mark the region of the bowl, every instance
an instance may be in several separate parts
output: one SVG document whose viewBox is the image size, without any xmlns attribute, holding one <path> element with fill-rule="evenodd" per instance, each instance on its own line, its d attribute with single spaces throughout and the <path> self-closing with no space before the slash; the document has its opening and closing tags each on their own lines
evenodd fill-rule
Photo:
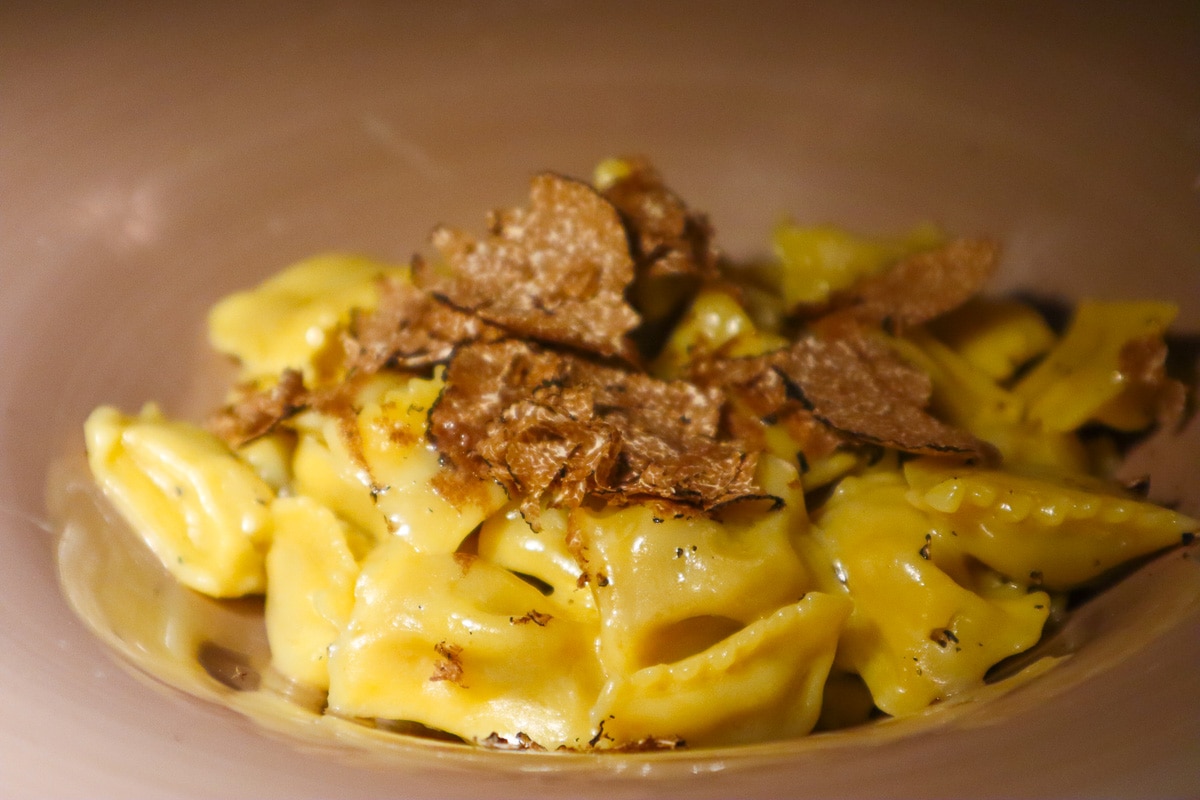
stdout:
<svg viewBox="0 0 1200 800">
<path fill-rule="evenodd" d="M 0 65 L 7 123 L 0 130 L 0 173 L 7 191 L 0 232 L 0 560 L 5 578 L 0 595 L 0 784 L 6 797 L 545 797 L 1186 796 L 1200 794 L 1200 571 L 1194 550 L 1172 551 L 1081 611 L 1059 644 L 1069 656 L 1032 681 L 912 718 L 798 741 L 705 751 L 596 757 L 496 753 L 401 740 L 380 748 L 348 734 L 316 737 L 257 724 L 226 706 L 183 693 L 130 667 L 143 644 L 110 631 L 107 645 L 72 610 L 57 581 L 59 534 L 50 512 L 87 514 L 85 496 L 62 492 L 61 470 L 82 451 L 81 420 L 101 402 L 133 409 L 154 398 L 172 413 L 197 418 L 220 394 L 224 371 L 203 343 L 203 314 L 216 299 L 317 251 L 344 250 L 404 261 L 440 221 L 476 229 L 482 209 L 521 202 L 529 175 L 544 168 L 582 176 L 603 156 L 634 152 L 650 155 L 683 198 L 709 213 L 724 249 L 737 256 L 760 255 L 779 216 L 887 233 L 930 218 L 951 232 L 992 234 L 1005 245 L 999 288 L 1067 298 L 1164 297 L 1181 305 L 1178 333 L 1193 344 L 1200 331 L 1199 55 L 1200 9 L 1186 1 L 1145 6 L 1048 4 L 520 3 L 177 4 L 6 4 L 0 15 Z M 1156 498 L 1200 512 L 1196 423 L 1180 435 L 1161 437 L 1139 451 L 1129 470 L 1150 473 Z M 96 591 L 122 592 L 101 563 L 94 576 Z"/>
</svg>

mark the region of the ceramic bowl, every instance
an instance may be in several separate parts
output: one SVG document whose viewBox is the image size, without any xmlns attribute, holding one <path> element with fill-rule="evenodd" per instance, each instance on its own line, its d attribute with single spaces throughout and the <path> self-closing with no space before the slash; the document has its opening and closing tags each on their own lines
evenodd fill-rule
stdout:
<svg viewBox="0 0 1200 800">
<path fill-rule="evenodd" d="M 47 503 L 64 515 L 93 513 L 54 476 L 81 453 L 81 420 L 101 402 L 132 409 L 155 398 L 171 413 L 196 417 L 220 394 L 219 369 L 203 342 L 203 313 L 218 298 L 315 251 L 344 250 L 404 261 L 439 221 L 475 228 L 483 209 L 522 201 L 528 175 L 545 168 L 583 176 L 607 154 L 647 153 L 692 206 L 709 211 L 725 250 L 741 257 L 764 253 L 770 228 L 780 216 L 889 233 L 929 219 L 954 232 L 992 234 L 1005 244 L 1000 287 L 1065 298 L 1164 297 L 1178 302 L 1183 337 L 1200 334 L 1200 89 L 1200 9 L 1194 3 L 1114 4 L 518 3 L 6 4 L 0 12 L 0 180 L 0 575 L 0 793 L 7 797 L 538 797 L 1197 796 L 1200 786 L 1200 573 L 1195 552 L 1174 551 L 1081 612 L 1061 646 L 1070 657 L 1012 691 L 862 730 L 734 749 L 609 757 L 531 756 L 399 740 L 388 745 L 257 725 L 230 707 L 176 691 L 130 667 L 144 650 L 135 621 L 94 632 L 72 610 L 56 576 L 59 535 Z M 1185 435 L 1156 441 L 1129 469 L 1151 472 L 1156 497 L 1200 512 L 1196 424 Z M 146 590 L 112 583 L 112 565 L 97 560 L 76 606 L 102 595 Z"/>
</svg>

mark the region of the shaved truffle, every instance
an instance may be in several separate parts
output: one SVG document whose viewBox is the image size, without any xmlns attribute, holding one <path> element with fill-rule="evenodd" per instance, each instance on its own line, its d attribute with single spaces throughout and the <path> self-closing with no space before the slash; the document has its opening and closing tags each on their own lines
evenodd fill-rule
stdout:
<svg viewBox="0 0 1200 800">
<path fill-rule="evenodd" d="M 885 326 L 897 332 L 933 319 L 957 307 L 978 293 L 995 270 L 999 247 L 989 240 L 960 239 L 952 241 L 938 248 L 908 256 L 882 274 L 862 280 L 835 303 L 839 314 L 845 314 L 862 323 Z"/>
<path fill-rule="evenodd" d="M 386 366 L 414 368 L 446 362 L 457 345 L 476 340 L 500 338 L 501 330 L 474 315 L 460 311 L 403 279 L 391 278 L 382 284 L 379 304 L 372 312 L 359 316 L 344 341 L 347 367 L 354 371 L 372 373 Z"/>
<path fill-rule="evenodd" d="M 781 374 L 773 368 L 771 356 L 733 358 L 717 356 L 699 358 L 691 367 L 689 378 L 702 386 L 719 388 L 728 397 L 725 424 L 732 436 L 760 449 L 765 448 L 765 427 L 771 424 L 781 424 L 807 458 L 814 459 L 829 455 L 841 445 L 853 442 L 813 416 L 812 412 L 791 395 Z"/>
<path fill-rule="evenodd" d="M 434 672 L 428 680 L 432 682 L 447 681 L 467 688 L 463 681 L 463 667 L 461 659 L 462 647 L 442 641 L 434 646 L 434 650 L 441 657 L 434 663 Z"/>
<path fill-rule="evenodd" d="M 943 423 L 925 411 L 931 392 L 930 379 L 926 374 L 903 361 L 884 344 L 864 335 L 846 335 L 832 340 L 811 336 L 800 339 L 790 348 L 771 354 L 769 361 L 786 385 L 788 394 L 810 411 L 815 418 L 856 441 L 885 446 L 910 453 L 933 454 L 953 453 L 977 457 L 991 456 L 988 447 L 965 431 Z"/>
<path fill-rule="evenodd" d="M 292 369 L 286 369 L 281 374 L 277 383 L 269 389 L 245 392 L 240 399 L 223 407 L 210 417 L 209 426 L 212 431 L 235 447 L 239 446 L 268 433 L 278 424 L 304 408 L 309 401 L 301 373 Z"/>
<path fill-rule="evenodd" d="M 621 160 L 629 171 L 603 190 L 603 194 L 618 209 L 628 228 L 639 276 L 689 275 L 704 278 L 716 278 L 717 253 L 711 244 L 712 230 L 706 216 L 689 210 L 683 201 L 666 187 L 659 172 L 643 157 L 630 157 Z"/>
<path fill-rule="evenodd" d="M 1183 417 L 1186 406 L 1187 390 L 1183 383 L 1168 376 L 1166 369 L 1168 349 L 1161 336 L 1149 336 L 1127 342 L 1119 352 L 1119 371 L 1129 387 L 1125 390 L 1135 392 L 1151 411 L 1156 423 L 1167 428 L 1177 425 Z"/>
<path fill-rule="evenodd" d="M 430 412 L 427 430 L 446 466 L 433 480 L 446 497 L 468 497 L 489 479 L 502 484 L 534 526 L 544 505 L 660 503 L 685 513 L 711 512 L 730 502 L 765 497 L 753 480 L 759 455 L 766 449 L 770 426 L 783 426 L 805 458 L 820 458 L 843 446 L 880 445 L 908 452 L 990 456 L 988 446 L 927 414 L 931 380 L 891 351 L 876 327 L 900 329 L 922 323 L 964 302 L 994 268 L 995 245 L 966 239 L 902 260 L 885 274 L 861 281 L 835 299 L 790 347 L 760 356 L 697 355 L 685 380 L 661 381 L 642 371 L 633 333 L 651 354 L 700 284 L 720 277 L 707 219 L 689 210 L 644 159 L 626 159 L 602 194 L 588 185 L 547 172 L 532 179 L 529 207 L 494 211 L 484 238 L 441 227 L 432 234 L 441 262 L 414 261 L 414 280 L 393 276 L 382 281 L 377 307 L 356 315 L 343 335 L 342 382 L 306 389 L 299 373 L 288 369 L 273 388 L 249 391 L 214 416 L 213 428 L 235 445 L 262 435 L 302 408 L 311 407 L 338 420 L 352 456 L 363 463 L 354 403 L 357 386 L 377 371 L 446 365 L 443 391 Z M 1173 396 L 1162 374 L 1162 352 L 1149 343 L 1129 346 L 1122 356 L 1122 370 L 1168 405 Z M 628 294 L 646 313 L 644 321 L 626 299 Z M 443 654 L 450 671 L 456 660 Z"/>
<path fill-rule="evenodd" d="M 417 272 L 422 286 L 458 308 L 470 312 L 518 336 L 579 349 L 607 357 L 636 358 L 627 336 L 640 319 L 623 294 L 635 275 L 625 230 L 616 209 L 589 185 L 548 173 L 536 176 L 532 181 L 529 207 L 494 212 L 489 216 L 488 235 L 480 241 L 464 232 L 442 227 L 434 231 L 433 242 L 444 261 L 445 271 L 426 267 Z"/>
<path fill-rule="evenodd" d="M 617 503 L 648 498 L 679 502 L 708 509 L 735 499 L 756 496 L 753 479 L 756 456 L 734 442 L 717 439 L 721 396 L 684 381 L 669 382 L 598 364 L 568 353 L 547 351 L 522 342 L 512 341 L 467 346 L 458 352 L 446 372 L 446 387 L 431 414 L 430 435 L 456 468 L 475 476 L 495 478 L 520 500 L 526 517 L 536 518 L 543 501 L 573 508 L 591 493 Z"/>
</svg>

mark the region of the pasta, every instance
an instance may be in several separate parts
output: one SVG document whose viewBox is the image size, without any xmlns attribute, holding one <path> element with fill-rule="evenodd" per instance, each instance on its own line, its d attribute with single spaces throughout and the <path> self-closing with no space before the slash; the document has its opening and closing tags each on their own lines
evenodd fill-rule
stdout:
<svg viewBox="0 0 1200 800">
<path fill-rule="evenodd" d="M 314 257 L 216 305 L 208 319 L 211 343 L 240 364 L 240 383 L 206 426 L 167 418 L 153 405 L 132 416 L 101 406 L 84 425 L 89 466 L 106 495 L 177 582 L 218 599 L 263 594 L 274 671 L 325 698 L 325 712 L 381 725 L 400 723 L 480 745 L 510 749 L 626 750 L 724 745 L 783 738 L 913 713 L 981 687 L 995 665 L 1036 645 L 1075 589 L 1091 586 L 1125 563 L 1191 539 L 1197 521 L 1148 502 L 1109 478 L 1111 434 L 1171 424 L 1183 410 L 1184 387 L 1166 375 L 1163 337 L 1175 310 L 1164 302 L 1084 303 L 1061 336 L 1028 304 L 978 294 L 996 254 L 987 240 L 946 240 L 929 225 L 893 240 L 867 240 L 836 229 L 780 225 L 772 265 L 732 266 L 715 250 L 706 218 L 688 209 L 644 160 L 603 162 L 593 186 L 548 174 L 535 177 L 531 208 L 496 211 L 482 240 L 441 228 L 433 237 L 441 255 L 401 267 L 339 254 Z"/>
</svg>

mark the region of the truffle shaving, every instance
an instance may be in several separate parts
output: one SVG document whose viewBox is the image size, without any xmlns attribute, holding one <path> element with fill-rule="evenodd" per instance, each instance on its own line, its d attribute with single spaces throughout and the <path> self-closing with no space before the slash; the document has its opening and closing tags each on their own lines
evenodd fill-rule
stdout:
<svg viewBox="0 0 1200 800">
<path fill-rule="evenodd" d="M 729 358 L 716 356 L 699 358 L 690 368 L 690 379 L 702 386 L 718 388 L 729 396 L 724 424 L 733 437 L 752 443 L 759 449 L 765 449 L 765 426 L 776 423 L 782 425 L 808 459 L 815 459 L 829 455 L 842 445 L 853 441 L 814 417 L 812 412 L 791 395 L 781 374 L 773 368 L 771 356 Z"/>
<path fill-rule="evenodd" d="M 430 435 L 454 467 L 476 477 L 492 477 L 521 501 L 525 517 L 535 520 L 543 502 L 566 507 L 577 507 L 589 493 L 616 503 L 655 498 L 708 509 L 733 500 L 757 496 L 753 480 L 756 457 L 736 443 L 717 439 L 722 397 L 686 381 L 664 382 L 642 374 L 596 364 L 568 353 L 546 351 L 523 342 L 508 340 L 499 343 L 469 345 L 459 350 L 446 371 L 446 386 L 431 414 Z"/>
<path fill-rule="evenodd" d="M 435 645 L 434 649 L 440 658 L 435 661 L 433 673 L 429 679 L 430 682 L 447 681 L 467 688 L 463 683 L 463 667 L 461 659 L 462 647 L 442 641 Z"/>
<path fill-rule="evenodd" d="M 491 212 L 486 237 L 480 241 L 462 231 L 439 227 L 431 237 L 445 264 L 423 266 L 416 272 L 421 285 L 459 309 L 470 311 L 518 336 L 571 347 L 605 356 L 636 360 L 635 350 L 626 335 L 638 325 L 639 317 L 623 296 L 635 273 L 626 233 L 616 209 L 589 185 L 545 172 L 532 180 L 530 207 Z"/>
<path fill-rule="evenodd" d="M 308 404 L 308 396 L 301 373 L 292 369 L 286 369 L 280 375 L 278 382 L 267 390 L 245 391 L 239 399 L 218 410 L 209 418 L 209 428 L 236 448 L 273 430 L 279 423 L 303 409 Z"/>
<path fill-rule="evenodd" d="M 812 336 L 800 339 L 792 347 L 768 355 L 770 364 L 783 380 L 789 396 L 800 402 L 815 418 L 857 442 L 882 445 L 906 452 L 924 454 L 959 454 L 976 457 L 991 457 L 990 449 L 967 432 L 941 422 L 924 410 L 931 392 L 930 380 L 926 374 L 904 362 L 883 343 L 863 335 L 845 335 L 831 340 Z"/>
<path fill-rule="evenodd" d="M 630 157 L 622 160 L 629 172 L 605 188 L 603 194 L 619 211 L 630 232 L 630 239 L 639 277 L 646 276 L 687 275 L 707 279 L 717 278 L 717 253 L 711 244 L 712 230 L 706 215 L 691 212 L 683 201 L 666 187 L 659 172 L 643 157 Z"/>
<path fill-rule="evenodd" d="M 1185 412 L 1187 396 L 1187 389 L 1183 383 L 1168 376 L 1166 369 L 1168 350 L 1161 336 L 1149 336 L 1127 342 L 1119 352 L 1119 369 L 1123 379 L 1133 391 L 1137 392 L 1151 409 L 1156 422 L 1165 429 L 1178 425 Z"/>
<path fill-rule="evenodd" d="M 885 273 L 862 280 L 844 296 L 835 302 L 836 314 L 847 314 L 861 323 L 884 326 L 896 332 L 927 322 L 957 307 L 978 293 L 995 270 L 998 254 L 998 246 L 990 240 L 958 239 L 932 250 L 915 254 L 903 259 Z"/>
<path fill-rule="evenodd" d="M 501 330 L 476 316 L 460 311 L 401 278 L 390 278 L 382 284 L 379 304 L 373 311 L 356 318 L 351 330 L 343 339 L 346 355 L 346 366 L 352 371 L 373 373 L 385 367 L 417 368 L 447 361 L 456 346 L 467 342 L 500 338 Z"/>
</svg>

